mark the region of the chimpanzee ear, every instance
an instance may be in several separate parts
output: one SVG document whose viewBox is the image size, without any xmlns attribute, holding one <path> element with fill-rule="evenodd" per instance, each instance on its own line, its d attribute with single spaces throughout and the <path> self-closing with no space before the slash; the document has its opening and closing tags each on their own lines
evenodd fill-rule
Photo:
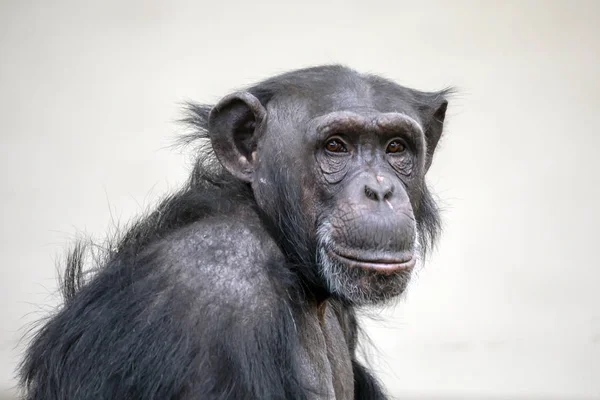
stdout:
<svg viewBox="0 0 600 400">
<path fill-rule="evenodd" d="M 427 146 L 427 151 L 425 165 L 425 173 L 428 170 L 432 162 L 435 149 L 442 134 L 446 111 L 447 110 L 448 102 L 445 97 L 445 94 L 449 91 L 443 91 L 436 96 L 430 107 L 428 107 L 428 119 L 426 126 L 425 134 Z"/>
<path fill-rule="evenodd" d="M 214 152 L 222 165 L 231 173 L 238 178 L 247 182 L 251 181 L 254 168 L 255 152 L 262 125 L 266 118 L 266 110 L 257 98 L 248 92 L 238 92 L 225 97 L 211 110 L 209 117 L 209 135 Z"/>
</svg>

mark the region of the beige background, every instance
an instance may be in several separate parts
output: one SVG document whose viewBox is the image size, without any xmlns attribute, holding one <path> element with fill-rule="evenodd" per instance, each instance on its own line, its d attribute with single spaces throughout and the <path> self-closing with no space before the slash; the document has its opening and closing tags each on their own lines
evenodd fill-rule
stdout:
<svg viewBox="0 0 600 400">
<path fill-rule="evenodd" d="M 404 301 L 369 324 L 369 332 L 378 349 L 371 354 L 383 380 L 394 395 L 484 399 L 493 398 L 600 399 L 600 265 L 598 257 L 600 187 L 598 151 L 600 147 L 600 2 L 512 1 L 435 2 L 371 1 L 211 1 L 4 1 L 0 1 L 0 304 L 0 391 L 12 389 L 15 363 L 22 348 L 18 343 L 28 323 L 48 314 L 57 303 L 54 262 L 79 230 L 99 236 L 116 220 L 125 221 L 154 203 L 161 194 L 178 186 L 186 177 L 190 157 L 168 148 L 178 130 L 179 103 L 187 98 L 211 103 L 231 90 L 284 70 L 321 63 L 340 62 L 366 72 L 378 72 L 407 85 L 428 91 L 455 84 L 460 91 L 450 104 L 446 136 L 430 174 L 430 183 L 443 201 L 446 230 L 437 252 L 420 272 Z"/>
</svg>

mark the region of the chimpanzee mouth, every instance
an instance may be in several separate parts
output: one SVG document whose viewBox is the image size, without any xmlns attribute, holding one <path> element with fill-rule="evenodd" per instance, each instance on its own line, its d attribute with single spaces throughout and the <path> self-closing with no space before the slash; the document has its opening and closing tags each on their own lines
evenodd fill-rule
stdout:
<svg viewBox="0 0 600 400">
<path fill-rule="evenodd" d="M 412 269 L 416 263 L 416 258 L 413 253 L 409 251 L 392 255 L 383 255 L 375 254 L 371 257 L 359 257 L 351 255 L 346 252 L 342 252 L 337 249 L 326 252 L 330 257 L 347 266 L 371 270 L 379 273 L 388 274 L 399 271 Z"/>
</svg>

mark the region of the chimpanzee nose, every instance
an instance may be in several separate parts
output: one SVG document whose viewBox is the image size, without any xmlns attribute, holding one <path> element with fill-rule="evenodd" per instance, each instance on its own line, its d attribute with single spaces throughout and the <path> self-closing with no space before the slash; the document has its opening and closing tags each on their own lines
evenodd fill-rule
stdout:
<svg viewBox="0 0 600 400">
<path fill-rule="evenodd" d="M 387 200 L 389 201 L 392 198 L 394 190 L 394 186 L 390 178 L 378 175 L 371 179 L 365 184 L 364 188 L 364 192 L 367 198 L 374 201 L 381 202 Z"/>
</svg>

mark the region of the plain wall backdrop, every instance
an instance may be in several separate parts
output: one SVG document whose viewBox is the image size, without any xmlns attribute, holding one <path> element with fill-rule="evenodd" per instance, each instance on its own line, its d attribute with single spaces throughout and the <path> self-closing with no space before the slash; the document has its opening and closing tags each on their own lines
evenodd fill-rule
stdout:
<svg viewBox="0 0 600 400">
<path fill-rule="evenodd" d="M 380 73 L 404 85 L 428 91 L 454 84 L 459 92 L 450 102 L 444 139 L 429 174 L 430 185 L 443 202 L 445 231 L 437 250 L 415 277 L 405 298 L 366 324 L 377 349 L 370 356 L 391 394 L 484 398 L 600 398 L 600 264 L 598 260 L 600 212 L 600 129 L 600 1 L 292 1 L 4 1 L 0 2 L 0 320 L 0 391 L 14 389 L 14 370 L 24 343 L 19 341 L 32 322 L 50 313 L 58 303 L 55 261 L 61 257 L 70 240 L 83 231 L 99 237 L 117 221 L 123 223 L 146 209 L 185 180 L 192 154 L 169 149 L 181 127 L 176 124 L 182 101 L 214 102 L 232 90 L 285 70 L 325 63 L 343 63 L 360 71 Z"/>
</svg>

